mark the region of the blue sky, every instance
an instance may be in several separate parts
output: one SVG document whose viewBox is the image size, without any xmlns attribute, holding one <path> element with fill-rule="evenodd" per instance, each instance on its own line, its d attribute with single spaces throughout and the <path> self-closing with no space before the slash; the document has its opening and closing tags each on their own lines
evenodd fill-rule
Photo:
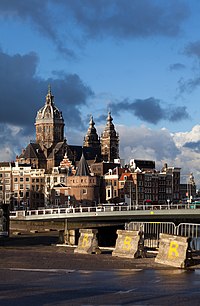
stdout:
<svg viewBox="0 0 200 306">
<path fill-rule="evenodd" d="M 50 82 L 57 107 L 62 110 L 65 121 L 65 134 L 69 144 L 82 144 L 83 138 L 87 131 L 90 113 L 92 113 L 99 135 L 104 127 L 107 111 L 111 110 L 116 128 L 120 135 L 120 156 L 127 161 L 131 158 L 154 159 L 159 170 L 165 161 L 170 166 L 182 167 L 182 174 L 187 175 L 192 171 L 200 183 L 200 111 L 199 105 L 200 93 L 200 71 L 199 67 L 200 53 L 200 2 L 196 0 L 185 1 L 181 0 L 67 0 L 26 0 L 0 0 L 0 103 L 1 107 L 0 118 L 0 160 L 14 160 L 28 142 L 35 137 L 34 123 L 37 110 L 43 106 L 48 85 Z"/>
</svg>

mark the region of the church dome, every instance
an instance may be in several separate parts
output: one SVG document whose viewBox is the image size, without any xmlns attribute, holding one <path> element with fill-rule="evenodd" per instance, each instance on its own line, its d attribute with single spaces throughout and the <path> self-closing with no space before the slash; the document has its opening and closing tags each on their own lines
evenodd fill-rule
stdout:
<svg viewBox="0 0 200 306">
<path fill-rule="evenodd" d="M 44 106 L 37 112 L 36 121 L 37 123 L 41 121 L 44 122 L 48 123 L 57 122 L 64 122 L 62 114 L 55 105 L 54 102 L 54 96 L 52 95 L 50 86 L 49 85 L 48 93 L 46 97 L 46 101 Z"/>
</svg>

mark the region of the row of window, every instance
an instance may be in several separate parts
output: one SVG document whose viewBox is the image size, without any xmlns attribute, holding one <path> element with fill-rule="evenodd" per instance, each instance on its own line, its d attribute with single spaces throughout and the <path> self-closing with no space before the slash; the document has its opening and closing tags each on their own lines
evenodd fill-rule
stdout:
<svg viewBox="0 0 200 306">
<path fill-rule="evenodd" d="M 78 179 L 74 180 L 76 179 L 71 179 L 71 182 L 75 183 L 79 183 L 79 181 Z M 81 182 L 82 183 L 87 183 L 88 182 L 87 179 L 81 179 L 80 183 Z M 95 183 L 95 179 L 89 179 L 89 183 Z"/>
<path fill-rule="evenodd" d="M 5 171 L 4 176 L 5 177 L 9 178 L 10 177 L 10 173 L 6 173 Z M 0 177 L 3 177 L 3 173 L 0 173 Z"/>
</svg>

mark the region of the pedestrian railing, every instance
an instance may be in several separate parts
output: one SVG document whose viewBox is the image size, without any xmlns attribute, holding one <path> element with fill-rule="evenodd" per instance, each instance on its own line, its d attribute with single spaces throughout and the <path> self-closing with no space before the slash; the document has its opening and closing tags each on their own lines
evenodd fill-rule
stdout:
<svg viewBox="0 0 200 306">
<path fill-rule="evenodd" d="M 192 210 L 200 208 L 200 206 L 188 205 L 183 204 L 163 205 L 136 205 L 132 206 L 126 205 L 117 205 L 113 204 L 105 205 L 107 204 L 103 204 L 98 206 L 92 207 L 77 207 L 63 208 L 59 207 L 55 208 L 47 208 L 35 210 L 21 210 L 11 211 L 10 213 L 10 217 L 13 218 L 26 216 L 41 215 L 47 215 L 64 214 L 73 213 L 71 214 L 82 213 L 94 213 L 107 212 L 112 211 L 110 212 L 125 211 L 142 211 L 140 210 L 146 211 L 151 210 L 149 211 L 164 210 L 186 209 L 192 209 Z"/>
</svg>

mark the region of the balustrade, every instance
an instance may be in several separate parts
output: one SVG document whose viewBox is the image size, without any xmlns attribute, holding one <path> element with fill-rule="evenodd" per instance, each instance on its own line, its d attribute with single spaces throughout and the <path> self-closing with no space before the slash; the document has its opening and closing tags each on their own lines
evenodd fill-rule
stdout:
<svg viewBox="0 0 200 306">
<path fill-rule="evenodd" d="M 140 205 L 135 205 L 131 207 L 130 206 L 122 205 L 110 205 L 106 206 L 106 204 L 103 205 L 95 207 L 87 207 L 57 208 L 34 210 L 26 210 L 28 211 L 23 210 L 13 211 L 10 212 L 10 218 L 13 219 L 18 217 L 33 216 L 49 215 L 72 214 L 98 214 L 110 212 L 129 211 L 152 210 L 150 211 L 161 210 L 182 209 L 193 210 L 198 209 L 200 208 L 200 204 L 189 204 L 191 205 L 185 204 L 172 204 L 171 206 L 167 205 L 154 205 L 150 204 Z"/>
</svg>

